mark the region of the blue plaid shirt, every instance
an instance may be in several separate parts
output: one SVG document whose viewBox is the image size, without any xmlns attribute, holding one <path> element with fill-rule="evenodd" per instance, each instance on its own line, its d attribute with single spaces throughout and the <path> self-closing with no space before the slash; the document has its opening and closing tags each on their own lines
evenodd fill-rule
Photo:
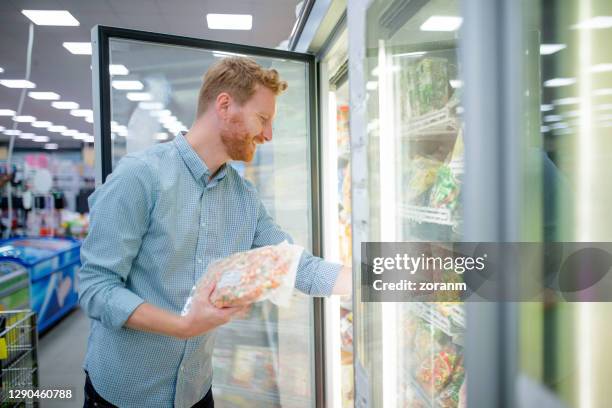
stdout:
<svg viewBox="0 0 612 408">
<path fill-rule="evenodd" d="M 144 151 L 125 156 L 107 180 L 90 198 L 90 229 L 81 249 L 82 267 L 80 272 L 79 297 L 80 305 L 92 319 L 88 348 L 84 365 L 97 392 L 106 400 L 121 407 L 189 407 L 203 397 L 212 385 L 212 354 L 215 338 L 214 332 L 186 340 L 129 329 L 122 326 L 136 307 L 145 302 L 176 313 L 180 313 L 192 287 L 213 260 L 256 247 L 280 243 L 291 238 L 276 225 L 262 204 L 253 185 L 244 179 L 230 165 L 223 166 L 211 181 L 208 168 L 180 133 L 173 142 L 157 145 Z M 300 291 L 313 296 L 330 295 L 340 267 L 305 252 L 300 262 L 295 285 Z"/>
</svg>

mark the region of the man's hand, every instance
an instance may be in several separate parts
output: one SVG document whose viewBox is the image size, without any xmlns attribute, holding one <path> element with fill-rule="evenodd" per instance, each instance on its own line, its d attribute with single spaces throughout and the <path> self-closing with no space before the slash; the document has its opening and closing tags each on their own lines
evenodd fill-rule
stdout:
<svg viewBox="0 0 612 408">
<path fill-rule="evenodd" d="M 215 287 L 214 283 L 210 283 L 201 288 L 199 292 L 193 297 L 190 311 L 187 315 L 182 317 L 182 323 L 184 335 L 180 337 L 188 338 L 200 335 L 209 331 L 228 322 L 239 314 L 244 314 L 251 306 L 231 307 L 216 308 L 210 301 L 210 295 L 213 291 Z"/>
<path fill-rule="evenodd" d="M 344 266 L 339 273 L 335 284 L 332 291 L 332 295 L 342 295 L 344 296 L 352 294 L 352 267 Z"/>
<path fill-rule="evenodd" d="M 214 288 L 214 284 L 209 284 L 201 288 L 192 301 L 190 312 L 185 316 L 180 316 L 148 303 L 144 303 L 138 306 L 126 321 L 125 326 L 132 329 L 150 332 L 185 339 L 200 335 L 228 322 L 239 313 L 247 311 L 250 306 L 218 308 L 211 303 L 209 298 Z"/>
</svg>

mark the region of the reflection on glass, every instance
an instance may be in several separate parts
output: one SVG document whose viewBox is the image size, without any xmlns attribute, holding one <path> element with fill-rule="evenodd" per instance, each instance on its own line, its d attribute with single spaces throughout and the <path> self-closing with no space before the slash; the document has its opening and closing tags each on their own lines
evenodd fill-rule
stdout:
<svg viewBox="0 0 612 408">
<path fill-rule="evenodd" d="M 369 241 L 457 241 L 461 239 L 462 213 L 460 193 L 464 166 L 461 94 L 463 83 L 459 75 L 457 49 L 458 30 L 462 23 L 457 0 L 437 0 L 417 2 L 411 7 L 399 7 L 399 1 L 377 0 L 369 4 L 366 23 L 366 76 L 368 132 Z M 465 332 L 464 306 L 449 299 L 447 303 L 361 303 L 355 312 L 361 330 L 355 334 L 359 358 L 370 379 L 371 406 L 391 407 L 466 407 L 463 333 Z"/>
<path fill-rule="evenodd" d="M 219 329 L 213 361 L 213 384 L 216 402 L 221 406 L 244 407 L 312 407 L 311 300 L 297 293 L 290 308 L 278 308 L 267 302 L 255 304 L 247 319 L 237 320 Z M 158 144 L 170 142 L 179 131 L 186 131 L 194 120 L 198 93 L 204 73 L 211 64 L 234 53 L 128 40 L 110 39 L 112 119 L 112 150 L 113 168 L 124 155 Z M 298 244 L 311 248 L 310 177 L 310 121 L 307 66 L 304 62 L 261 57 L 253 57 L 262 66 L 275 68 L 289 85 L 288 90 L 278 98 L 273 142 L 260 147 L 252 163 L 231 163 L 243 176 L 254 183 L 264 204 L 279 225 L 289 232 Z"/>
</svg>

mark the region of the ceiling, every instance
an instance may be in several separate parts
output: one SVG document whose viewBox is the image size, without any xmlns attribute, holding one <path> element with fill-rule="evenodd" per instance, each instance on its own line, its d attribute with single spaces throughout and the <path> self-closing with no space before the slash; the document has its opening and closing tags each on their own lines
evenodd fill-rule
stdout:
<svg viewBox="0 0 612 408">
<path fill-rule="evenodd" d="M 77 102 L 82 109 L 92 109 L 91 76 L 91 57 L 87 55 L 72 55 L 62 45 L 63 41 L 78 42 L 89 41 L 91 28 L 97 24 L 135 29 L 235 43 L 274 48 L 289 37 L 296 19 L 295 11 L 298 0 L 129 0 L 1 0 L 0 5 L 0 66 L 5 70 L 0 75 L 0 79 L 22 79 L 25 75 L 29 20 L 20 11 L 24 9 L 47 10 L 68 10 L 81 24 L 75 27 L 34 26 L 34 37 L 30 80 L 38 85 L 34 91 L 51 91 L 61 95 L 61 100 Z M 40 121 L 49 121 L 84 133 L 93 134 L 93 125 L 80 118 L 71 116 L 68 110 L 59 110 L 52 107 L 50 101 L 35 100 L 26 96 L 21 114 L 34 116 Z M 253 15 L 253 29 L 249 31 L 208 30 L 205 20 L 206 13 L 232 13 Z M 81 142 L 70 137 L 49 132 L 45 129 L 35 128 L 26 123 L 20 123 L 18 129 L 24 132 L 47 136 L 62 149 L 80 148 Z M 0 86 L 0 109 L 17 110 L 21 90 Z M 16 149 L 41 148 L 43 144 L 16 138 Z M 13 123 L 11 117 L 0 116 L 0 126 L 12 129 Z M 0 133 L 0 144 L 7 144 L 10 137 Z"/>
</svg>

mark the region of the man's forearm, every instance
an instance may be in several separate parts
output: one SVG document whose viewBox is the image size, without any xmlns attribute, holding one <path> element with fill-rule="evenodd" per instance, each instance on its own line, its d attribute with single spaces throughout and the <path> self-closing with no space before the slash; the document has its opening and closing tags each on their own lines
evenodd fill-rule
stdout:
<svg viewBox="0 0 612 408">
<path fill-rule="evenodd" d="M 184 321 L 181 316 L 175 314 L 167 311 L 148 303 L 143 303 L 135 309 L 126 322 L 125 326 L 132 329 L 150 332 L 180 338 L 185 338 Z"/>
<path fill-rule="evenodd" d="M 348 267 L 349 266 L 344 266 L 340 271 L 338 275 L 337 279 L 332 291 L 332 295 L 350 295 L 352 292 L 352 268 Z"/>
</svg>

